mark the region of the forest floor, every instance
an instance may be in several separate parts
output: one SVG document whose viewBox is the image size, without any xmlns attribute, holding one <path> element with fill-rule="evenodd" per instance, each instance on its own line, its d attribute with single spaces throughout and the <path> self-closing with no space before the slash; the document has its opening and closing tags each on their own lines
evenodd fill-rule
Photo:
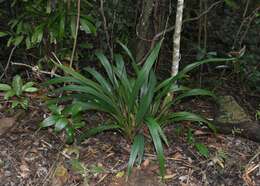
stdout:
<svg viewBox="0 0 260 186">
<path fill-rule="evenodd" d="M 18 125 L 0 138 L 0 186 L 74 186 L 79 185 L 128 186 L 148 186 L 167 185 L 198 186 L 202 185 L 221 186 L 235 185 L 240 186 L 244 185 L 255 186 L 260 185 L 260 144 L 249 140 L 232 135 L 225 135 L 219 134 L 215 135 L 200 128 L 194 129 L 194 138 L 207 146 L 210 154 L 208 158 L 203 157 L 195 148 L 194 145 L 188 143 L 186 132 L 176 133 L 176 125 L 167 127 L 166 132 L 169 142 L 169 148 L 165 147 L 166 165 L 166 174 L 164 183 L 160 182 L 159 174 L 159 167 L 156 161 L 156 157 L 152 145 L 148 145 L 145 154 L 145 158 L 141 166 L 134 169 L 126 184 L 125 180 L 126 168 L 130 152 L 130 147 L 124 139 L 118 133 L 108 132 L 101 134 L 84 141 L 80 146 L 66 146 L 63 134 L 55 134 L 52 129 L 44 130 L 38 130 L 38 125 L 46 111 L 40 104 L 39 100 L 32 100 L 31 109 L 22 120 L 17 121 Z M 212 103 L 207 100 L 203 100 L 193 99 L 181 105 L 180 109 L 188 108 L 194 112 L 198 112 L 209 118 L 213 117 L 214 111 Z M 102 120 L 102 115 L 91 113 L 86 114 L 86 120 L 89 125 Z M 186 126 L 186 128 L 192 124 L 188 122 L 182 122 L 181 126 Z M 5 117 L 2 111 L 0 118 Z"/>
</svg>

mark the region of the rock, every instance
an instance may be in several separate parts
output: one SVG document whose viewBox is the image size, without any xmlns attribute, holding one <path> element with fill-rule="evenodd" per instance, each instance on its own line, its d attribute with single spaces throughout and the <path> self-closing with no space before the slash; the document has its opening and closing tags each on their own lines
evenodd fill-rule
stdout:
<svg viewBox="0 0 260 186">
<path fill-rule="evenodd" d="M 10 130 L 14 125 L 16 121 L 16 118 L 12 117 L 4 117 L 6 118 L 1 118 L 0 121 L 0 136 L 1 136 Z"/>
<path fill-rule="evenodd" d="M 217 122 L 222 123 L 232 123 L 230 124 L 237 123 L 252 122 L 252 121 L 249 116 L 245 111 L 236 101 L 232 96 L 221 96 L 219 100 L 219 113 L 216 119 Z"/>
<path fill-rule="evenodd" d="M 257 121 L 253 121 L 250 117 L 245 111 L 236 101 L 232 96 L 222 96 L 218 101 L 218 109 L 216 116 L 214 120 L 215 125 L 218 130 L 219 131 L 225 134 L 233 134 L 250 139 L 254 141 L 260 142 L 260 125 Z"/>
<path fill-rule="evenodd" d="M 0 119 L 0 137 L 5 134 L 9 131 L 15 126 L 17 126 L 15 125 L 19 123 L 16 122 L 18 119 L 19 118 L 25 114 L 24 110 L 18 110 L 16 114 L 14 116 L 10 117 L 5 117 Z"/>
</svg>

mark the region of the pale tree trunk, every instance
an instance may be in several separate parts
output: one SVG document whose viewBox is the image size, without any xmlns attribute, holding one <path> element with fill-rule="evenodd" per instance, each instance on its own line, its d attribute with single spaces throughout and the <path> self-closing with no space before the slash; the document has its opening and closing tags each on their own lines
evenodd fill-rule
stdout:
<svg viewBox="0 0 260 186">
<path fill-rule="evenodd" d="M 175 29 L 173 37 L 173 52 L 172 63 L 171 74 L 172 76 L 176 76 L 179 70 L 180 52 L 180 43 L 181 35 L 182 25 L 182 21 L 184 5 L 184 0 L 178 0 L 177 5 L 176 17 L 175 24 Z"/>
</svg>

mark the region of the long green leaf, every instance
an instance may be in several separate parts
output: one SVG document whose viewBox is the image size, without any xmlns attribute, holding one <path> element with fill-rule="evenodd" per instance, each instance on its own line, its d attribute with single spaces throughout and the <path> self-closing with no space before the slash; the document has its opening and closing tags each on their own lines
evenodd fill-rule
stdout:
<svg viewBox="0 0 260 186">
<path fill-rule="evenodd" d="M 64 65 L 58 64 L 54 62 L 54 64 L 55 64 L 65 72 L 69 74 L 75 78 L 75 79 L 80 81 L 82 85 L 83 84 L 86 85 L 98 90 L 101 90 L 100 85 L 89 79 L 85 77 L 79 73 L 77 72 L 72 68 L 68 67 Z"/>
<path fill-rule="evenodd" d="M 58 121 L 59 117 L 59 116 L 56 115 L 52 115 L 43 120 L 43 121 L 42 123 L 41 121 L 40 128 L 43 128 L 48 127 L 53 125 Z"/>
<path fill-rule="evenodd" d="M 42 86 L 48 86 L 53 84 L 66 83 L 76 83 L 80 84 L 83 82 L 79 80 L 74 78 L 75 77 L 69 76 L 64 76 L 62 77 L 58 77 L 51 79 L 46 82 L 42 83 Z"/>
<path fill-rule="evenodd" d="M 213 92 L 203 89 L 192 89 L 178 96 L 174 99 L 174 102 L 176 102 L 186 97 L 197 96 L 210 96 L 214 98 L 216 98 L 215 94 Z"/>
<path fill-rule="evenodd" d="M 150 107 L 151 103 L 153 99 L 154 91 L 155 93 L 156 79 L 155 74 L 152 72 L 151 71 L 150 78 L 148 83 L 148 87 L 145 95 L 141 98 L 138 110 L 136 116 L 136 120 L 137 124 L 140 124 L 142 121 L 145 115 Z"/>
<path fill-rule="evenodd" d="M 146 80 L 148 79 L 149 73 L 158 56 L 160 50 L 161 44 L 161 42 L 159 42 L 151 52 L 146 61 L 143 67 L 139 73 L 134 85 L 132 95 L 131 93 L 130 102 L 131 104 L 130 109 L 132 109 L 134 105 L 136 99 L 141 88 Z"/>
<path fill-rule="evenodd" d="M 135 162 L 137 159 L 138 157 L 140 161 L 141 159 L 142 161 L 144 150 L 144 136 L 139 134 L 135 136 L 133 144 L 131 148 L 131 151 L 128 163 L 127 172 L 128 177 L 131 173 L 131 171 Z M 137 162 L 140 164 L 141 161 Z"/>
<path fill-rule="evenodd" d="M 120 45 L 125 51 L 129 57 L 130 57 L 132 66 L 136 74 L 138 74 L 139 70 L 135 60 L 131 52 L 130 51 L 122 42 L 118 41 L 117 41 Z"/>
<path fill-rule="evenodd" d="M 113 102 L 113 100 L 103 93 L 101 92 L 99 92 L 92 88 L 87 86 L 73 85 L 69 85 L 62 87 L 55 90 L 54 92 L 71 91 L 81 92 L 84 93 L 92 95 L 98 102 L 101 101 L 107 104 L 108 107 L 110 107 L 112 113 L 120 113 L 120 112 L 117 107 L 117 104 Z"/>
<path fill-rule="evenodd" d="M 182 121 L 186 121 L 201 122 L 207 124 L 207 125 L 212 131 L 216 132 L 216 128 L 208 121 L 202 117 L 196 114 L 188 112 L 176 112 L 169 115 L 169 120 L 175 122 Z"/>
<path fill-rule="evenodd" d="M 114 125 L 112 124 L 101 124 L 103 125 L 90 129 L 89 129 L 81 134 L 78 138 L 78 143 L 82 142 L 83 140 L 92 136 L 99 133 L 109 130 L 116 130 L 120 129 L 120 126 L 115 124 Z"/>
<path fill-rule="evenodd" d="M 163 151 L 163 146 L 161 140 L 160 132 L 157 129 L 161 127 L 157 124 L 153 118 L 147 118 L 146 121 L 146 123 L 149 129 L 155 148 L 157 155 L 158 160 L 159 162 L 160 170 L 160 174 L 163 178 L 165 174 L 165 159 Z"/>
<path fill-rule="evenodd" d="M 117 85 L 117 82 L 115 78 L 115 75 L 114 75 L 112 67 L 110 63 L 104 54 L 100 52 L 97 52 L 95 53 L 98 58 L 105 69 L 108 76 L 112 84 L 115 86 Z"/>
<path fill-rule="evenodd" d="M 237 58 L 210 58 L 212 59 L 207 59 L 202 61 L 196 62 L 193 63 L 188 65 L 178 73 L 182 74 L 186 74 L 190 71 L 199 66 L 203 64 L 215 62 L 222 62 L 233 61 Z"/>
<path fill-rule="evenodd" d="M 92 68 L 84 68 L 84 70 L 85 70 L 92 75 L 105 90 L 105 92 L 110 92 L 110 94 L 112 90 L 111 86 L 101 74 L 94 69 Z"/>
</svg>

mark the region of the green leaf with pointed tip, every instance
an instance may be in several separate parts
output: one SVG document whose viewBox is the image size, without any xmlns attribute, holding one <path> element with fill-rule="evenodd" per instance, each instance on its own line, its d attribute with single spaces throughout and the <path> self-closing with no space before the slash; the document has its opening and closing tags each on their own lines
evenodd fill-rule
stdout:
<svg viewBox="0 0 260 186">
<path fill-rule="evenodd" d="M 24 37 L 23 35 L 19 36 L 18 36 L 14 38 L 14 42 L 13 40 L 15 46 L 21 45 L 19 44 L 23 41 Z"/>
<path fill-rule="evenodd" d="M 20 96 L 22 93 L 23 82 L 21 76 L 17 75 L 13 78 L 12 85 L 12 87 L 15 92 L 16 96 Z"/>
<path fill-rule="evenodd" d="M 21 103 L 17 100 L 13 100 L 12 103 L 11 108 L 15 108 Z"/>
<path fill-rule="evenodd" d="M 77 159 L 72 159 L 70 162 L 72 166 L 72 168 L 71 166 L 73 172 L 81 174 L 83 176 L 86 172 L 87 169 L 86 168 L 84 164 Z"/>
<path fill-rule="evenodd" d="M 136 120 L 137 124 L 141 123 L 145 115 L 149 109 L 150 106 L 153 99 L 153 96 L 155 91 L 155 87 L 157 82 L 156 83 L 156 78 L 154 72 L 151 72 L 148 83 L 147 91 L 145 95 L 141 98 L 140 99 L 140 104 L 138 105 L 139 107 L 136 116 Z"/>
<path fill-rule="evenodd" d="M 59 132 L 63 129 L 68 125 L 68 120 L 65 118 L 60 118 L 55 124 L 55 130 L 54 128 L 55 132 Z"/>
<path fill-rule="evenodd" d="M 20 105 L 21 105 L 23 109 L 27 110 L 29 106 L 29 100 L 27 98 L 23 99 L 20 103 Z"/>
<path fill-rule="evenodd" d="M 104 89 L 104 92 L 111 92 L 112 90 L 111 86 L 101 74 L 94 69 L 92 68 L 84 68 L 84 70 L 85 70 L 93 76 Z"/>
<path fill-rule="evenodd" d="M 195 147 L 200 154 L 206 158 L 210 157 L 209 156 L 209 152 L 208 149 L 204 144 L 200 143 L 195 143 Z"/>
<path fill-rule="evenodd" d="M 119 125 L 105 124 L 107 125 L 102 124 L 104 125 L 101 125 L 97 127 L 90 129 L 89 129 L 81 134 L 78 139 L 78 141 L 79 143 L 83 141 L 84 139 L 89 138 L 89 137 L 102 132 L 109 130 L 118 130 L 120 128 Z"/>
<path fill-rule="evenodd" d="M 66 143 L 71 144 L 74 142 L 75 132 L 74 128 L 70 127 L 66 127 Z"/>
<path fill-rule="evenodd" d="M 116 82 L 117 84 L 115 77 L 115 75 L 114 75 L 112 67 L 110 63 L 104 54 L 100 52 L 96 52 L 95 54 L 98 58 L 101 63 L 105 69 L 108 76 L 112 84 L 115 86 L 117 85 Z"/>
<path fill-rule="evenodd" d="M 161 138 L 160 131 L 158 131 L 158 127 L 159 129 L 160 127 L 156 121 L 152 118 L 147 118 L 146 121 L 146 123 L 149 129 L 150 133 L 151 134 L 153 143 L 157 154 L 157 158 L 159 162 L 160 170 L 160 174 L 163 178 L 165 174 L 165 159 L 163 151 L 163 145 L 161 141 Z"/>
<path fill-rule="evenodd" d="M 15 95 L 15 91 L 12 89 L 11 89 L 7 91 L 4 96 L 4 99 L 7 100 Z"/>
<path fill-rule="evenodd" d="M 31 42 L 34 44 L 39 43 L 42 41 L 43 36 L 44 24 L 41 24 L 37 26 L 34 30 L 33 34 L 31 38 Z"/>
<path fill-rule="evenodd" d="M 0 91 L 8 91 L 12 89 L 10 85 L 6 84 L 0 84 Z"/>
<path fill-rule="evenodd" d="M 144 149 L 144 136 L 139 134 L 135 136 L 133 144 L 131 148 L 131 151 L 128 163 L 127 172 L 128 177 L 131 173 L 131 171 L 135 162 L 137 159 L 138 157 L 139 161 L 138 163 L 140 164 L 143 157 Z"/>
<path fill-rule="evenodd" d="M 81 103 L 79 102 L 75 102 L 73 103 L 69 106 L 64 109 L 63 113 L 67 115 L 68 114 L 72 115 L 70 116 L 75 116 L 81 112 L 82 110 L 83 112 L 83 107 Z"/>
<path fill-rule="evenodd" d="M 137 78 L 134 84 L 133 90 L 130 99 L 130 110 L 132 110 L 136 99 L 141 88 L 144 84 L 148 77 L 150 71 L 158 56 L 160 49 L 162 43 L 160 41 L 154 48 L 151 52 L 146 61 L 143 67 L 138 74 Z"/>
<path fill-rule="evenodd" d="M 207 124 L 207 125 L 212 131 L 216 132 L 216 128 L 208 121 L 200 116 L 196 114 L 188 112 L 176 112 L 169 115 L 170 122 L 171 121 L 175 122 L 182 121 L 186 121 L 201 122 Z"/>
<path fill-rule="evenodd" d="M 132 66 L 136 74 L 138 74 L 139 70 L 139 69 L 135 60 L 131 52 L 130 51 L 122 42 L 118 41 L 117 41 L 120 45 L 125 51 L 129 57 L 130 57 Z"/>
<path fill-rule="evenodd" d="M 235 58 L 210 58 L 212 59 L 208 59 L 201 61 L 195 62 L 191 64 L 188 65 L 182 69 L 179 73 L 181 75 L 186 74 L 195 68 L 203 64 L 217 62 L 224 62 L 233 61 L 237 59 Z"/>
<path fill-rule="evenodd" d="M 40 128 L 43 128 L 48 127 L 53 125 L 57 122 L 60 117 L 56 115 L 52 115 L 43 120 L 40 124 Z"/>
<path fill-rule="evenodd" d="M 71 121 L 73 122 L 73 126 L 75 129 L 79 129 L 84 127 L 85 126 L 85 122 L 83 122 L 85 121 L 77 122 Z"/>
<path fill-rule="evenodd" d="M 34 87 L 29 87 L 24 90 L 24 91 L 29 93 L 33 93 L 38 91 L 38 88 Z"/>
<path fill-rule="evenodd" d="M 88 34 L 91 33 L 96 34 L 96 27 L 92 24 L 94 23 L 92 23 L 86 19 L 81 18 L 80 20 L 80 24 L 85 32 Z"/>
<path fill-rule="evenodd" d="M 50 110 L 52 114 L 59 115 L 61 115 L 61 113 L 63 109 L 61 106 L 58 106 L 54 104 L 50 104 L 52 105 L 48 105 L 48 109 Z"/>
<path fill-rule="evenodd" d="M 197 96 L 210 96 L 216 99 L 216 97 L 214 93 L 210 91 L 203 89 L 192 89 L 190 90 L 189 90 L 182 94 L 178 96 L 174 99 L 174 102 L 176 102 L 186 97 Z"/>
<path fill-rule="evenodd" d="M 24 84 L 22 88 L 23 91 L 28 88 L 32 87 L 34 84 L 34 82 L 28 82 Z"/>
<path fill-rule="evenodd" d="M 51 79 L 46 82 L 42 83 L 42 86 L 48 86 L 53 84 L 64 83 L 81 83 L 83 82 L 71 76 L 65 76 L 63 77 L 58 77 Z"/>
<path fill-rule="evenodd" d="M 7 32 L 0 32 L 0 37 L 3 37 L 9 35 Z"/>
<path fill-rule="evenodd" d="M 54 92 L 71 91 L 81 92 L 84 93 L 89 94 L 89 95 L 94 97 L 94 99 L 100 104 L 102 103 L 107 104 L 103 107 L 109 108 L 111 113 L 116 113 L 114 114 L 120 113 L 120 112 L 119 108 L 118 108 L 116 103 L 109 97 L 102 92 L 101 93 L 92 88 L 88 86 L 69 85 L 68 85 L 66 86 L 65 86 L 55 90 Z"/>
</svg>

